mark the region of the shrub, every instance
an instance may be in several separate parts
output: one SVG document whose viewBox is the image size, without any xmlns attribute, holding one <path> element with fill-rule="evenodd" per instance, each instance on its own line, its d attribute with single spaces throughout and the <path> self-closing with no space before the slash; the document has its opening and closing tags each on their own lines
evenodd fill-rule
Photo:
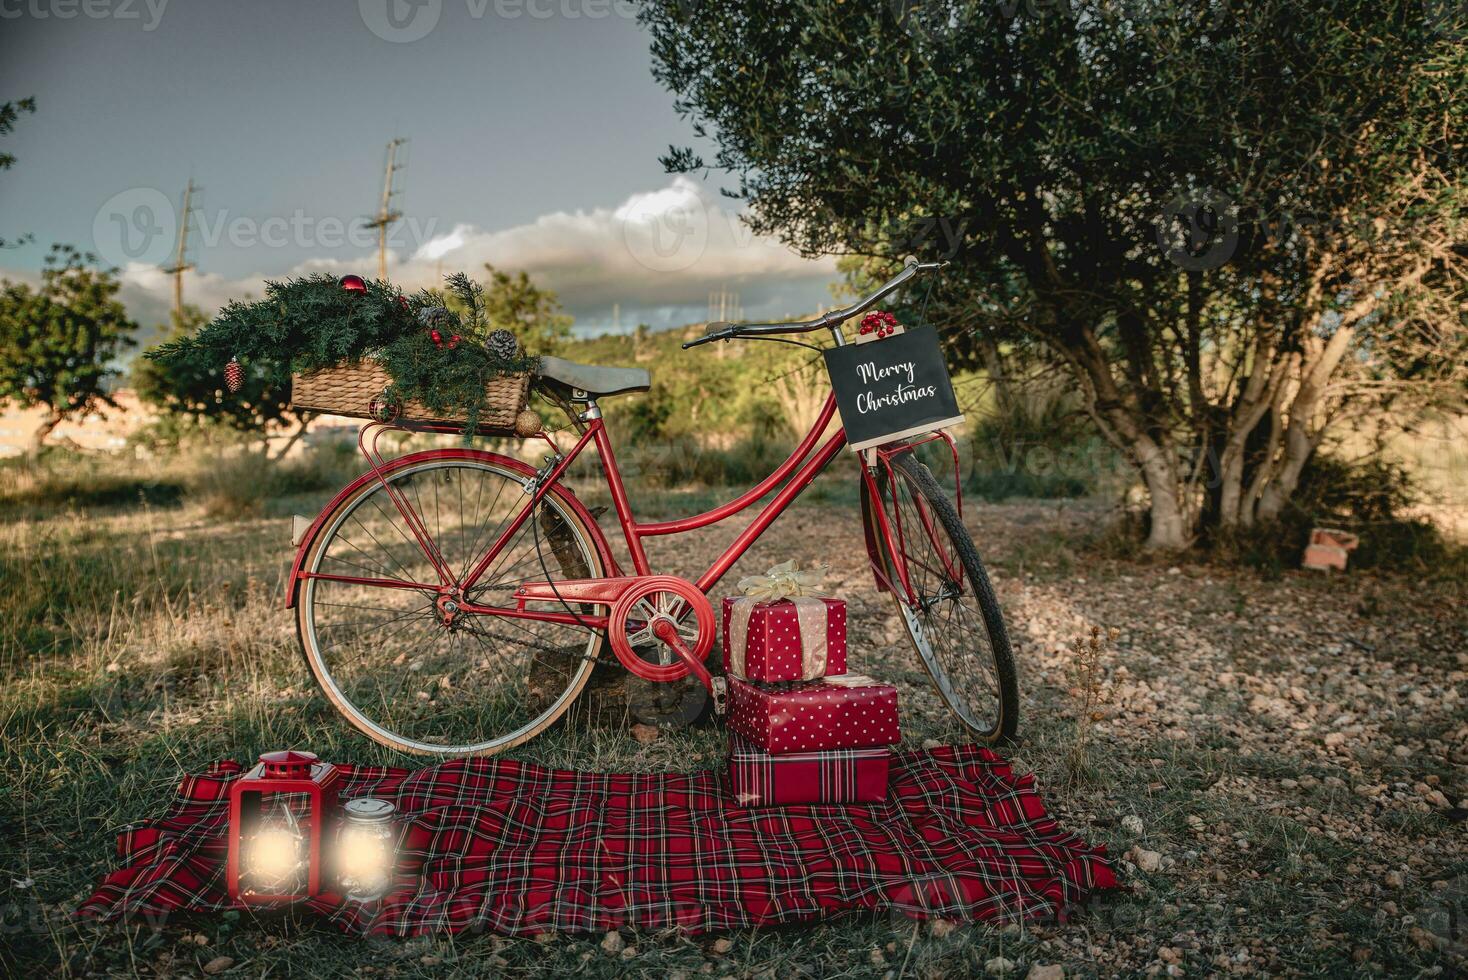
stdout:
<svg viewBox="0 0 1468 980">
<path fill-rule="evenodd" d="M 0 464 L 0 509 L 11 510 L 26 508 L 45 510 L 72 507 L 98 507 L 131 505 L 143 501 L 150 504 L 169 504 L 179 500 L 184 490 L 183 479 L 177 474 L 144 465 L 132 458 L 82 453 L 58 447 L 47 447 L 36 457 L 7 459 Z"/>
<path fill-rule="evenodd" d="M 189 480 L 187 499 L 203 508 L 209 516 L 224 519 L 237 519 L 260 516 L 269 500 L 337 490 L 356 476 L 360 468 L 353 448 L 343 442 L 311 448 L 300 456 L 277 462 L 269 462 L 258 453 L 243 451 L 219 455 L 193 473 Z"/>
<path fill-rule="evenodd" d="M 1355 464 L 1318 451 L 1304 470 L 1297 491 L 1278 521 L 1266 526 L 1244 529 L 1216 542 L 1215 552 L 1250 566 L 1273 572 L 1299 566 L 1312 527 L 1338 527 L 1360 535 L 1360 547 L 1350 555 L 1351 567 L 1452 574 L 1468 567 L 1468 550 L 1449 542 L 1431 522 L 1409 512 L 1421 500 L 1408 472 L 1400 463 L 1376 457 Z"/>
<path fill-rule="evenodd" d="M 1012 497 L 1071 498 L 1090 495 L 1104 488 L 1107 475 L 1116 469 L 1116 455 L 1095 433 L 1081 413 L 1074 394 L 1043 382 L 1031 382 L 996 400 L 996 409 L 978 420 L 970 437 L 973 459 L 967 482 L 968 490 L 986 499 L 1000 500 Z"/>
</svg>

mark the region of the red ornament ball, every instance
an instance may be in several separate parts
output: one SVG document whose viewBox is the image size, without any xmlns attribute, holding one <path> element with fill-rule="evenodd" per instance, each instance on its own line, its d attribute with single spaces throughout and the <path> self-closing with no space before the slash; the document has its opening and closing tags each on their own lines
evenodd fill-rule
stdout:
<svg viewBox="0 0 1468 980">
<path fill-rule="evenodd" d="M 242 366 L 237 359 L 232 357 L 224 370 L 224 377 L 227 388 L 232 393 L 237 393 L 243 388 L 244 374 Z"/>
<path fill-rule="evenodd" d="M 402 413 L 402 403 L 390 389 L 385 389 L 369 401 L 368 413 L 376 422 L 389 423 L 396 420 Z"/>
<path fill-rule="evenodd" d="M 349 274 L 341 278 L 340 283 L 343 289 L 348 292 L 357 293 L 367 293 L 367 284 L 363 278 L 354 274 Z"/>
</svg>

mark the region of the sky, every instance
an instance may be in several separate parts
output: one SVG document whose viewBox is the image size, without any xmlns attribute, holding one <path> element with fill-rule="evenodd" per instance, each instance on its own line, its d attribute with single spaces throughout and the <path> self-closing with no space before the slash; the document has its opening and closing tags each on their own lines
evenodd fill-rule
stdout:
<svg viewBox="0 0 1468 980">
<path fill-rule="evenodd" d="M 212 311 L 228 299 L 259 295 L 262 280 L 315 271 L 377 275 L 376 235 L 363 227 L 379 205 L 387 141 L 406 137 L 393 205 L 404 213 L 390 237 L 389 277 L 408 288 L 434 284 L 447 271 L 482 272 L 483 263 L 525 271 L 556 292 L 584 334 L 646 322 L 658 328 L 705 320 L 711 289 L 736 291 L 748 319 L 802 314 L 829 302 L 834 263 L 801 259 L 778 243 L 753 236 L 738 219 L 738 204 L 718 195 L 728 177 L 669 176 L 657 161 L 670 144 L 689 144 L 692 128 L 672 110 L 673 97 L 652 79 L 648 39 L 620 0 L 0 0 L 0 103 L 34 95 L 38 109 L 0 143 L 18 162 L 0 175 L 0 237 L 34 234 L 34 244 L 0 252 L 0 276 L 33 280 L 51 241 L 76 244 L 119 269 L 131 315 L 146 325 L 165 319 L 171 299 L 170 277 L 183 189 L 191 178 L 200 188 L 189 234 L 186 300 Z"/>
</svg>

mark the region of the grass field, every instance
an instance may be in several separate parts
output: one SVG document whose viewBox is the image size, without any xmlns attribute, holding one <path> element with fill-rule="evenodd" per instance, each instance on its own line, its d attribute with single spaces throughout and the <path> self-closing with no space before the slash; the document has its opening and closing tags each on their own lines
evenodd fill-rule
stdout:
<svg viewBox="0 0 1468 980">
<path fill-rule="evenodd" d="M 157 462 L 121 470 L 81 463 L 37 473 L 7 466 L 0 489 L 0 765 L 0 959 L 7 974 L 199 976 L 207 964 L 225 976 L 454 975 L 950 977 L 1060 965 L 1068 976 L 1173 974 L 1461 975 L 1468 893 L 1468 847 L 1461 822 L 1468 793 L 1468 626 L 1463 581 L 1441 576 L 1258 574 L 1203 564 L 1174 566 L 1108 557 L 1092 540 L 1109 516 L 1098 504 L 970 503 L 965 513 L 994 575 L 1016 643 L 1024 708 L 1015 767 L 1038 772 L 1045 799 L 1066 824 L 1110 848 L 1129 887 L 1061 926 L 934 926 L 888 917 L 700 938 L 626 932 L 621 952 L 606 952 L 602 935 L 358 941 L 294 916 L 214 918 L 114 928 L 75 922 L 68 914 L 109 865 L 118 828 L 161 810 L 183 773 L 284 745 L 308 746 L 330 760 L 408 764 L 353 733 L 314 690 L 281 599 L 291 513 L 314 513 L 350 462 L 336 458 L 271 477 L 258 507 L 240 506 L 243 471 L 212 464 L 183 473 Z M 958 739 L 859 562 L 831 558 L 862 553 L 852 494 L 841 483 L 801 503 L 734 570 L 745 575 L 788 557 L 834 560 L 827 587 L 850 601 L 854 668 L 900 684 L 908 743 Z M 633 739 L 626 716 L 577 717 L 514 754 L 553 766 L 646 771 L 719 765 L 721 736 L 713 729 L 666 733 L 648 745 Z M 656 540 L 653 565 L 679 575 L 702 567 L 741 524 L 739 519 L 687 541 Z M 1094 625 L 1117 636 L 1102 656 L 1098 703 L 1085 707 L 1073 689 L 1077 642 Z M 650 513 L 688 513 L 710 495 L 638 494 Z M 1079 729 L 1090 747 L 1075 759 Z"/>
</svg>

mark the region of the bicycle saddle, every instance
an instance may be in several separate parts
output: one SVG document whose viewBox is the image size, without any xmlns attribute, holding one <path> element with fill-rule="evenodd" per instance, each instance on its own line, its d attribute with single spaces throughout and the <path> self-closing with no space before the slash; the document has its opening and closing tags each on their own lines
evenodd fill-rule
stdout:
<svg viewBox="0 0 1468 980">
<path fill-rule="evenodd" d="M 648 391 L 651 383 L 648 371 L 640 368 L 621 368 L 582 364 L 551 356 L 543 356 L 540 361 L 539 376 L 572 390 L 572 395 L 579 391 L 590 397 L 604 397 L 630 392 Z"/>
</svg>

